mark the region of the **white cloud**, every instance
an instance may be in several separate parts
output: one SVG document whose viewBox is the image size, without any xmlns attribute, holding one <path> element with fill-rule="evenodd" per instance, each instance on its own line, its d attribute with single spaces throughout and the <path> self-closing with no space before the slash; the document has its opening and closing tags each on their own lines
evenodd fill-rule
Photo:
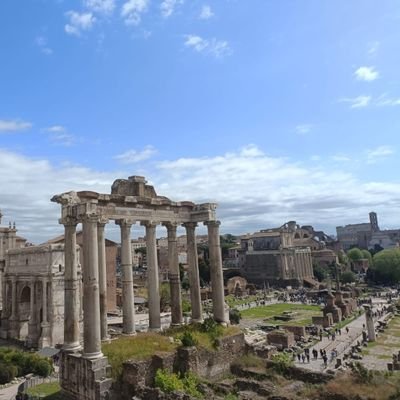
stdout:
<svg viewBox="0 0 400 400">
<path fill-rule="evenodd" d="M 376 105 L 380 107 L 391 106 L 400 106 L 400 98 L 391 98 L 386 95 L 386 94 L 382 94 L 384 95 L 379 96 L 377 100 L 376 101 Z"/>
<path fill-rule="evenodd" d="M 331 157 L 332 160 L 336 162 L 347 162 L 351 161 L 351 158 L 348 156 L 341 154 L 336 154 Z"/>
<path fill-rule="evenodd" d="M 184 43 L 185 46 L 193 49 L 197 52 L 201 53 L 210 54 L 217 58 L 221 58 L 229 55 L 233 53 L 230 47 L 228 42 L 223 40 L 218 40 L 214 38 L 209 40 L 201 37 L 197 35 L 185 35 L 186 39 Z"/>
<path fill-rule="evenodd" d="M 160 6 L 162 16 L 165 18 L 170 17 L 174 12 L 176 8 L 184 3 L 184 0 L 163 0 Z"/>
<path fill-rule="evenodd" d="M 214 14 L 210 6 L 208 5 L 203 5 L 199 16 L 200 19 L 209 19 L 213 17 L 214 15 Z"/>
<path fill-rule="evenodd" d="M 355 75 L 357 80 L 361 80 L 366 81 L 368 82 L 373 81 L 379 78 L 379 73 L 374 67 L 370 67 L 362 66 L 355 71 L 354 74 Z"/>
<path fill-rule="evenodd" d="M 35 39 L 35 43 L 43 54 L 48 55 L 49 55 L 53 54 L 53 50 L 48 46 L 47 42 L 47 38 L 46 38 L 43 36 L 37 36 Z"/>
<path fill-rule="evenodd" d="M 217 216 L 222 222 L 221 231 L 238 234 L 280 225 L 289 220 L 296 220 L 301 224 L 313 224 L 316 228 L 334 232 L 334 226 L 366 220 L 371 209 L 377 211 L 383 224 L 390 225 L 400 206 L 400 184 L 396 181 L 378 182 L 363 180 L 330 164 L 324 168 L 322 161 L 312 166 L 297 163 L 284 158 L 270 157 L 254 144 L 235 151 L 210 157 L 188 157 L 159 162 L 150 170 L 121 171 L 105 172 L 74 165 L 56 166 L 44 159 L 32 159 L 0 148 L 0 186 L 7 189 L 0 192 L 0 206 L 7 219 L 16 220 L 19 234 L 36 243 L 42 242 L 62 232 L 62 227 L 58 223 L 60 212 L 59 206 L 49 202 L 52 195 L 72 190 L 89 190 L 109 194 L 111 185 L 115 179 L 127 177 L 134 174 L 143 175 L 154 185 L 158 194 L 176 201 L 191 200 L 199 203 L 214 201 L 218 203 Z"/>
<path fill-rule="evenodd" d="M 52 142 L 56 144 L 68 147 L 72 145 L 76 142 L 76 140 L 75 136 L 69 133 L 68 132 L 66 128 L 60 125 L 55 125 L 44 129 L 45 132 L 49 134 L 49 137 Z"/>
<path fill-rule="evenodd" d="M 368 55 L 370 55 L 371 56 L 376 54 L 380 46 L 380 42 L 378 41 L 373 41 L 368 44 Z"/>
<path fill-rule="evenodd" d="M 32 123 L 24 121 L 18 120 L 0 120 L 0 134 L 3 133 L 9 133 L 23 131 L 31 128 L 32 127 Z"/>
<path fill-rule="evenodd" d="M 148 145 L 142 150 L 138 150 L 132 149 L 125 152 L 114 157 L 117 160 L 124 164 L 132 164 L 149 159 L 150 158 L 155 154 L 157 153 L 157 150 L 152 146 Z"/>
<path fill-rule="evenodd" d="M 149 4 L 149 0 L 128 0 L 122 5 L 121 15 L 127 25 L 137 25 L 141 22 L 141 18 L 142 14 L 146 12 Z"/>
<path fill-rule="evenodd" d="M 111 15 L 113 12 L 115 8 L 115 0 L 84 0 L 84 6 L 91 11 L 97 13 L 105 15 Z"/>
<path fill-rule="evenodd" d="M 366 151 L 367 161 L 369 164 L 373 164 L 389 157 L 395 153 L 395 149 L 390 146 L 386 145 L 382 145 L 374 149 L 370 149 Z"/>
<path fill-rule="evenodd" d="M 343 102 L 350 103 L 350 107 L 353 108 L 360 108 L 367 107 L 370 103 L 372 98 L 373 97 L 369 96 L 362 95 L 354 98 L 343 98 L 339 100 L 339 102 Z"/>
<path fill-rule="evenodd" d="M 95 23 L 96 19 L 91 12 L 83 13 L 79 13 L 75 11 L 69 11 L 65 14 L 69 20 L 69 23 L 65 25 L 64 29 L 67 34 L 79 36 L 82 31 L 86 31 L 91 29 Z"/>
<path fill-rule="evenodd" d="M 297 134 L 304 135 L 310 133 L 314 126 L 311 124 L 300 124 L 295 127 L 295 130 Z"/>
</svg>

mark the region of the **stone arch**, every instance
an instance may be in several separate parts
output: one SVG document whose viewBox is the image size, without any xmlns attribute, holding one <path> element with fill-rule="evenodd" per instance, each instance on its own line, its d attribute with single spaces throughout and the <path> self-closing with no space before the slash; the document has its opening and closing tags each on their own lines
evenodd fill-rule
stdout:
<svg viewBox="0 0 400 400">
<path fill-rule="evenodd" d="M 300 239 L 300 234 L 298 233 L 295 234 L 295 239 Z"/>
<path fill-rule="evenodd" d="M 22 303 L 30 303 L 31 290 L 29 286 L 25 286 L 25 288 L 24 286 L 21 292 L 20 299 L 21 304 Z"/>
</svg>

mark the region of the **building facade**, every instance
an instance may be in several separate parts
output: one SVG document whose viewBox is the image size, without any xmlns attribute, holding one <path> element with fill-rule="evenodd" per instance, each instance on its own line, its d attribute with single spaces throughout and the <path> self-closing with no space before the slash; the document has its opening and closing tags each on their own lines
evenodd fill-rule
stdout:
<svg viewBox="0 0 400 400">
<path fill-rule="evenodd" d="M 368 249 L 373 234 L 379 231 L 378 218 L 376 212 L 370 212 L 369 217 L 370 221 L 367 223 L 351 224 L 343 226 L 339 226 L 336 228 L 337 234 L 337 238 L 342 245 L 344 251 L 346 251 L 353 247 L 356 247 L 364 249 Z"/>
<path fill-rule="evenodd" d="M 65 268 L 64 257 L 64 246 L 60 244 L 50 244 L 39 246 L 33 246 L 17 249 L 7 250 L 3 275 L 3 306 L 1 322 L 0 336 L 5 339 L 19 340 L 29 347 L 40 348 L 62 344 L 64 339 L 64 272 Z M 77 254 L 78 275 L 81 275 L 79 260 L 79 248 Z M 79 289 L 81 293 L 81 279 L 79 279 Z M 80 316 L 82 311 L 80 306 Z"/>
<path fill-rule="evenodd" d="M 312 255 L 310 247 L 305 247 L 296 245 L 295 240 L 295 236 L 299 229 L 295 222 L 291 221 L 279 228 L 261 231 L 241 238 L 241 249 L 239 252 L 239 260 L 241 275 L 246 278 L 249 282 L 262 286 L 266 283 L 271 285 L 288 286 L 302 286 L 305 281 L 313 281 L 313 272 Z"/>
</svg>

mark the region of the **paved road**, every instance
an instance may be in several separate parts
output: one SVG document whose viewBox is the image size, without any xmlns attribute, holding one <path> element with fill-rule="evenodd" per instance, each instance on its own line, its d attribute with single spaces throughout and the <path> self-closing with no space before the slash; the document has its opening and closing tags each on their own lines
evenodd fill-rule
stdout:
<svg viewBox="0 0 400 400">
<path fill-rule="evenodd" d="M 364 314 L 353 321 L 346 325 L 349 329 L 349 333 L 347 335 L 345 328 L 341 328 L 341 335 L 336 335 L 335 340 L 329 339 L 327 337 L 323 337 L 315 346 L 311 347 L 311 358 L 310 363 L 306 363 L 295 361 L 296 365 L 308 369 L 318 371 L 322 371 L 326 369 L 319 353 L 317 361 L 312 359 L 312 349 L 320 350 L 321 349 L 326 351 L 328 359 L 328 364 L 327 368 L 331 368 L 336 364 L 336 359 L 331 360 L 331 352 L 334 348 L 336 350 L 339 358 L 353 345 L 359 340 L 361 343 L 362 339 L 363 324 L 366 324 L 366 319 Z M 373 303 L 373 309 L 375 310 L 387 303 L 381 299 L 375 299 Z"/>
<path fill-rule="evenodd" d="M 22 381 L 14 385 L 10 386 L 6 388 L 0 389 L 0 400 L 13 400 L 18 392 L 18 388 Z"/>
</svg>

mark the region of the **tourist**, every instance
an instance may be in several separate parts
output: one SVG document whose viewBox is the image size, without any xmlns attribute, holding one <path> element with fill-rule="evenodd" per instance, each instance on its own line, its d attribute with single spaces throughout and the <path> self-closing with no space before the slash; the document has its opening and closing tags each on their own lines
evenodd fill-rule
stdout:
<svg viewBox="0 0 400 400">
<path fill-rule="evenodd" d="M 323 358 L 324 366 L 327 367 L 327 357 L 325 353 L 323 356 Z"/>
<path fill-rule="evenodd" d="M 301 357 L 300 353 L 297 353 L 298 362 L 300 363 L 301 359 Z"/>
<path fill-rule="evenodd" d="M 320 341 L 322 341 L 322 338 L 323 336 L 321 331 L 319 335 Z"/>
<path fill-rule="evenodd" d="M 349 333 L 349 329 L 346 325 L 346 329 L 345 327 L 346 330 L 347 335 Z"/>
<path fill-rule="evenodd" d="M 310 354 L 308 353 L 306 354 L 307 362 L 308 363 L 310 363 Z"/>
<path fill-rule="evenodd" d="M 305 363 L 305 362 L 306 356 L 305 358 L 304 352 L 301 356 L 302 362 Z"/>
</svg>

